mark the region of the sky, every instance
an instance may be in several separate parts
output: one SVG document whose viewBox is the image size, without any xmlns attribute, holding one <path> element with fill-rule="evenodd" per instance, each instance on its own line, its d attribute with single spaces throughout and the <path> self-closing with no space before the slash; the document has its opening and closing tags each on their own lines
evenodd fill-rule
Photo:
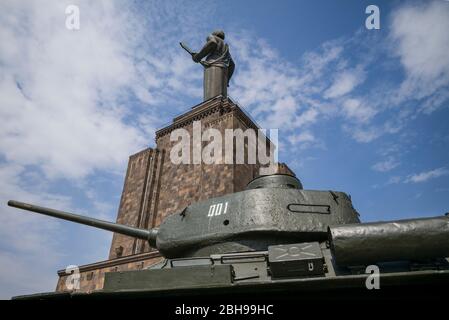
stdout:
<svg viewBox="0 0 449 320">
<path fill-rule="evenodd" d="M 117 213 L 128 157 L 147 147 L 154 147 L 154 132 L 202 100 L 202 71 L 177 44 L 183 41 L 198 49 L 212 30 L 224 29 L 236 67 L 229 93 L 264 129 L 279 129 L 279 158 L 294 170 L 306 189 L 343 191 L 350 194 L 363 222 L 443 215 L 449 208 L 449 73 L 449 1 L 322 1 L 151 1 L 1 0 L 0 9 L 0 298 L 9 298 L 14 295 L 55 290 L 58 271 L 69 265 L 81 265 L 106 259 L 112 235 L 108 232 L 19 211 L 6 206 L 7 200 L 14 199 L 114 221 Z M 372 3 L 380 8 L 380 29 L 367 30 L 365 9 Z M 80 30 L 66 29 L 66 7 L 73 4 L 80 8 Z"/>
</svg>

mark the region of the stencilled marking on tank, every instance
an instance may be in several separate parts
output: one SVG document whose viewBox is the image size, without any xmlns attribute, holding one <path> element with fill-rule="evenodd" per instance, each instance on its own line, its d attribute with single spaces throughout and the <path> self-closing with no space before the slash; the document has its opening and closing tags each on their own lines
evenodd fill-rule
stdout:
<svg viewBox="0 0 449 320">
<path fill-rule="evenodd" d="M 208 217 L 220 216 L 222 214 L 226 214 L 228 209 L 228 202 L 223 202 L 225 203 L 219 202 L 221 203 L 217 203 L 210 205 L 208 213 Z"/>
<path fill-rule="evenodd" d="M 309 271 L 313 271 L 314 269 L 314 263 L 312 262 L 308 262 L 308 269 Z"/>
</svg>

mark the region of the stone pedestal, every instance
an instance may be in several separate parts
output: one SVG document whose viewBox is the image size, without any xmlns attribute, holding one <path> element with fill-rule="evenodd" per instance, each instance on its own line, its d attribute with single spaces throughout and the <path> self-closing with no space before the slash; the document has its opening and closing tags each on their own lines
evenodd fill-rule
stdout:
<svg viewBox="0 0 449 320">
<path fill-rule="evenodd" d="M 217 96 L 227 97 L 227 82 L 228 84 L 227 68 L 219 67 L 215 66 L 211 66 L 204 69 L 204 79 L 203 83 L 204 89 L 204 101 L 208 100 Z"/>
</svg>

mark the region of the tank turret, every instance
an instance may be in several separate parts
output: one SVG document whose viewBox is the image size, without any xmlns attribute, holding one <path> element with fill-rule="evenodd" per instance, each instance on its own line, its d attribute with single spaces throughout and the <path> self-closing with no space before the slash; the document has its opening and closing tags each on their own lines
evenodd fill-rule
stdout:
<svg viewBox="0 0 449 320">
<path fill-rule="evenodd" d="M 188 206 L 182 212 L 168 216 L 158 228 L 146 230 L 11 200 L 8 205 L 14 207 L 130 236 L 148 241 L 150 246 L 157 249 L 167 258 L 181 258 L 238 252 L 268 250 L 268 246 L 306 242 L 328 242 L 337 263 L 341 265 L 351 265 L 383 261 L 390 261 L 414 258 L 419 259 L 449 256 L 449 236 L 449 217 L 445 216 L 440 217 L 376 223 L 360 223 L 358 213 L 353 207 L 350 199 L 344 192 L 303 190 L 300 182 L 296 177 L 282 174 L 257 177 L 250 182 L 245 191 L 214 198 Z"/>
</svg>

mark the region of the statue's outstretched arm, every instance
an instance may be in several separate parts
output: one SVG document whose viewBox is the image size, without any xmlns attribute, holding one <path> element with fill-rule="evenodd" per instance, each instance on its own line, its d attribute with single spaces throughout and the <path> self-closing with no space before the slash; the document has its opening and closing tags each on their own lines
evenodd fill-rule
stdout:
<svg viewBox="0 0 449 320">
<path fill-rule="evenodd" d="M 193 61 L 198 62 L 216 49 L 217 45 L 214 41 L 208 41 L 199 52 L 192 56 Z"/>
</svg>

